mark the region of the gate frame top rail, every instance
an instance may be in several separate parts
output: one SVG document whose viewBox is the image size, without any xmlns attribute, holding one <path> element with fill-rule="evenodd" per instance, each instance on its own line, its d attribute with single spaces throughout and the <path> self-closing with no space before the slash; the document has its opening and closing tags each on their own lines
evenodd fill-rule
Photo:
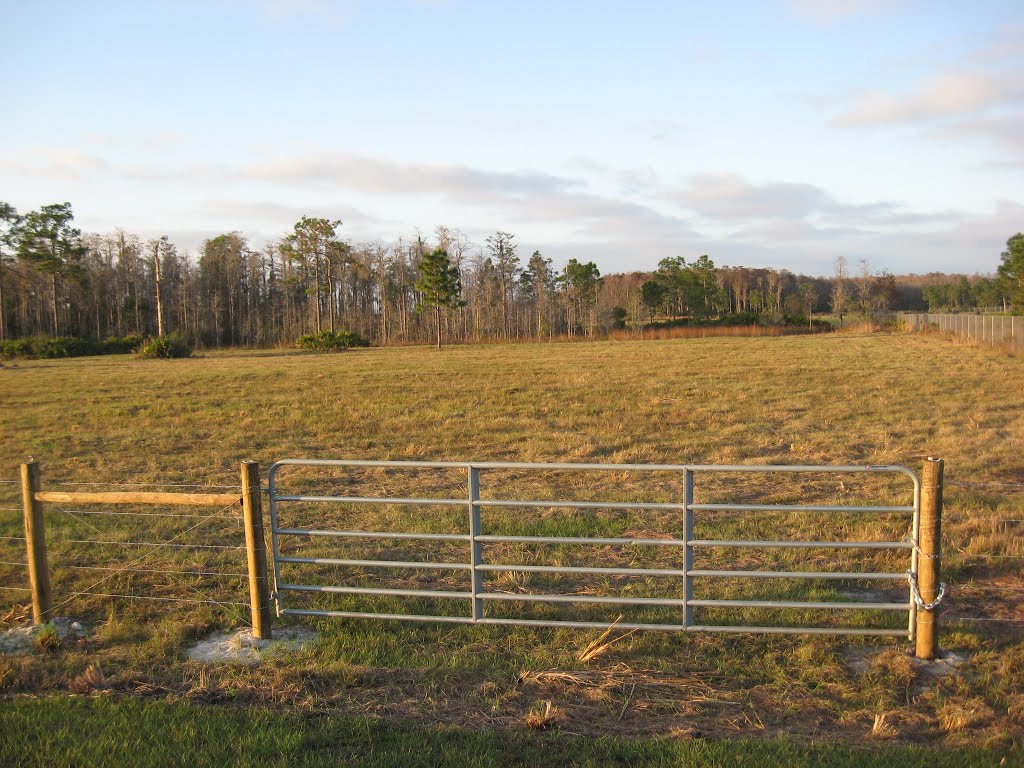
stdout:
<svg viewBox="0 0 1024 768">
<path fill-rule="evenodd" d="M 601 543 L 683 546 L 683 568 L 672 573 L 682 578 L 683 598 L 661 601 L 682 607 L 682 624 L 616 624 L 623 628 L 687 631 L 861 635 L 915 637 L 917 608 L 911 591 L 907 604 L 836 601 L 831 603 L 779 601 L 694 600 L 693 578 L 740 575 L 740 571 L 711 571 L 693 568 L 694 547 L 806 547 L 882 549 L 911 549 L 911 563 L 908 573 L 847 573 L 814 571 L 786 572 L 751 571 L 746 574 L 753 577 L 895 579 L 917 579 L 920 530 L 921 480 L 917 473 L 902 465 L 724 465 L 702 464 L 631 464 L 322 459 L 286 459 L 275 462 L 268 471 L 274 587 L 273 597 L 278 614 L 557 627 L 606 628 L 608 623 L 485 617 L 484 602 L 509 598 L 496 598 L 483 590 L 483 573 L 525 567 L 483 563 L 482 543 L 502 541 L 578 544 Z M 698 473 L 736 473 L 903 474 L 914 484 L 912 506 L 858 506 L 755 504 L 694 504 L 694 475 Z M 695 510 L 913 513 L 910 539 L 897 542 L 757 541 L 700 540 L 692 537 Z M 683 473 L 686 497 L 683 503 L 604 502 L 555 500 L 480 499 L 479 470 L 662 472 Z M 517 507 L 652 509 L 683 511 L 683 539 L 639 539 L 596 537 L 503 536 L 483 535 L 480 514 L 483 507 Z M 298 466 L 466 470 L 468 493 L 463 499 L 281 495 L 277 493 L 277 471 L 286 466 Z M 426 534 L 287 528 L 279 527 L 278 502 L 333 502 L 354 504 L 465 505 L 469 512 L 469 534 Z M 469 563 L 441 563 L 281 557 L 278 538 L 283 535 L 373 538 L 462 540 L 469 543 Z M 453 592 L 287 584 L 281 578 L 280 563 L 318 563 L 393 568 L 430 568 L 471 571 L 470 592 Z M 884 610 L 908 610 L 908 630 L 849 627 L 717 626 L 694 624 L 693 606 Z M 439 597 L 471 600 L 469 616 L 438 616 L 284 608 L 283 591 Z M 621 598 L 572 600 L 573 596 L 533 594 L 523 600 L 538 602 L 595 602 L 649 604 L 651 598 Z M 551 572 L 611 572 L 624 569 L 535 566 Z"/>
</svg>

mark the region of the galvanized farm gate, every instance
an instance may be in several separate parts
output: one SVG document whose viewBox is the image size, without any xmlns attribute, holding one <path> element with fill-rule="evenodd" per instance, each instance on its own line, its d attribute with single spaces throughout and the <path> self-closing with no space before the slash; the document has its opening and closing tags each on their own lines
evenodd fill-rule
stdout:
<svg viewBox="0 0 1024 768">
<path fill-rule="evenodd" d="M 935 604 L 922 602 L 918 584 L 921 526 L 922 482 L 914 471 L 902 466 L 783 466 L 607 464 L 322 460 L 284 460 L 271 465 L 268 475 L 273 571 L 273 595 L 278 615 L 322 616 L 479 624 L 506 624 L 559 627 L 606 628 L 609 622 L 492 617 L 485 608 L 490 601 L 510 600 L 549 603 L 588 603 L 678 608 L 675 620 L 663 623 L 619 623 L 624 629 L 746 633 L 785 633 L 916 637 L 918 607 L 930 613 Z M 909 484 L 910 505 L 872 506 L 801 504 L 694 503 L 694 491 L 703 476 L 738 474 L 814 473 L 820 475 L 883 474 L 903 476 Z M 715 511 L 847 514 L 901 513 L 907 516 L 908 535 L 900 541 L 715 540 L 694 538 L 694 522 L 702 513 Z M 660 503 L 495 498 L 484 492 L 488 470 L 671 473 L 682 476 L 683 498 L 676 502 Z M 678 535 L 671 538 L 638 538 L 498 535 L 488 532 L 486 511 L 495 508 L 550 508 L 666 511 L 679 513 Z M 412 498 L 291 494 L 279 492 L 281 471 L 293 467 L 317 467 L 463 470 L 467 474 L 463 498 Z M 904 550 L 907 557 L 907 570 L 890 572 L 783 571 L 695 569 L 694 550 L 705 548 L 791 548 Z M 726 577 L 746 579 L 801 578 L 909 581 L 906 599 L 898 602 L 742 600 L 694 599 L 694 580 Z M 465 507 L 464 533 L 434 533 L 289 527 L 287 507 L 299 502 L 358 505 L 399 505 Z M 485 543 L 565 544 L 673 548 L 679 553 L 677 568 L 529 565 L 492 562 L 485 557 Z M 513 594 L 485 590 L 485 575 L 497 572 L 600 575 L 605 576 L 662 576 L 679 578 L 675 596 L 660 598 L 617 595 Z M 907 617 L 906 629 L 853 627 L 757 626 L 694 623 L 694 607 L 903 612 Z M 465 558 L 450 562 L 313 557 L 282 554 L 282 546 L 297 536 L 355 540 L 429 540 L 464 543 Z M 382 569 L 435 569 L 466 574 L 464 590 L 444 591 L 312 584 L 283 577 L 300 571 L 303 564 Z M 464 601 L 465 611 L 426 615 L 293 607 L 295 593 L 386 596 L 390 598 L 443 598 Z M 934 548 L 938 534 L 937 526 L 929 522 L 925 536 Z M 930 483 L 928 493 L 941 493 L 941 480 Z M 934 593 L 937 585 L 926 585 Z"/>
</svg>

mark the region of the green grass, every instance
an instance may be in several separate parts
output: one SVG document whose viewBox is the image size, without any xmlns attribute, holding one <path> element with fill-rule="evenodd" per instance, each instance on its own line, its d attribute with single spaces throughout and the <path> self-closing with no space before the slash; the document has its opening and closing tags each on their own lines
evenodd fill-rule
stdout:
<svg viewBox="0 0 1024 768">
<path fill-rule="evenodd" d="M 784 740 L 739 740 L 586 738 L 560 733 L 474 731 L 462 728 L 426 728 L 353 716 L 304 717 L 265 710 L 230 709 L 177 702 L 108 699 L 76 700 L 48 698 L 0 702 L 0 764 L 26 766 L 180 766 L 184 761 L 197 768 L 228 765 L 381 767 L 454 766 L 667 766 L 716 767 L 825 765 L 837 767 L 934 768 L 994 765 L 1020 765 L 1020 753 L 996 748 L 937 749 L 917 746 L 883 749 L 819 742 L 800 744 Z"/>
<path fill-rule="evenodd" d="M 89 666 L 102 669 L 102 689 L 278 707 L 298 713 L 342 711 L 434 728 L 439 722 L 515 732 L 542 702 L 553 701 L 569 731 L 637 738 L 695 728 L 710 736 L 789 734 L 792 738 L 891 741 L 940 740 L 946 745 L 1013 745 L 1024 733 L 1024 607 L 1022 499 L 1024 426 L 1024 359 L 921 336 L 835 334 L 820 336 L 359 350 L 343 355 L 235 351 L 190 360 L 144 361 L 121 357 L 21 362 L 1 368 L 0 479 L 14 480 L 18 463 L 31 454 L 42 463 L 44 488 L 60 491 L 77 482 L 236 484 L 242 459 L 333 458 L 679 463 L 904 464 L 916 468 L 927 454 L 947 459 L 944 577 L 951 585 L 941 645 L 967 659 L 950 676 L 934 678 L 906 658 L 906 641 L 649 633 L 631 634 L 590 663 L 577 660 L 598 631 L 315 620 L 319 642 L 256 668 L 201 667 L 183 658 L 188 642 L 213 630 L 243 625 L 246 605 L 155 603 L 72 594 L 78 590 L 246 603 L 245 579 L 234 575 L 160 574 L 159 569 L 244 574 L 244 554 L 236 549 L 154 549 L 74 544 L 83 539 L 164 541 L 197 524 L 179 543 L 234 547 L 242 543 L 237 514 L 219 509 L 215 518 L 109 517 L 51 506 L 46 514 L 53 580 L 61 613 L 81 617 L 92 630 L 88 638 L 45 655 L 0 658 L 0 696 L 95 690 Z M 493 473 L 486 476 L 485 495 L 669 502 L 680 497 L 678 477 L 647 484 L 639 473 Z M 697 500 L 907 504 L 906 486 L 885 481 L 700 478 Z M 724 513 L 699 518 L 699 537 L 903 538 L 906 518 Z M 486 513 L 487 532 L 581 535 L 679 535 L 678 515 L 493 509 Z M 281 473 L 291 487 L 379 495 L 465 496 L 464 473 L 291 471 Z M 905 554 L 711 550 L 696 567 L 904 571 Z M 343 509 L 294 505 L 288 523 L 463 533 L 463 510 L 388 508 Z M 906 598 L 905 585 L 720 580 L 698 584 L 698 596 L 841 600 L 873 590 Z M 678 566 L 676 551 L 494 545 L 488 553 L 507 562 Z M 659 579 L 570 579 L 493 575 L 487 587 L 503 591 L 581 589 L 661 597 L 679 586 Z M 768 623 L 783 620 L 898 627 L 897 615 L 862 615 L 705 609 L 697 621 Z M 463 544 L 421 545 L 361 542 L 344 551 L 363 556 L 464 558 Z M 368 585 L 384 574 L 395 584 L 427 589 L 465 589 L 464 574 L 351 572 L 346 583 Z M 0 616 L 15 624 L 25 611 L 23 568 L 0 563 Z M 0 485 L 1 536 L 20 536 L 17 485 Z M 619 610 L 565 606 L 558 614 L 611 621 Z M 391 602 L 338 597 L 317 605 L 403 607 Z M 19 542 L 0 541 L 0 562 L 23 560 Z M 337 584 L 336 570 L 308 568 L 302 578 Z M 326 554 L 325 541 L 290 542 L 289 546 Z M 495 605 L 490 610 L 544 612 L 543 606 Z M 116 569 L 130 562 L 149 572 L 90 571 L 91 566 Z M 199 509 L 117 511 L 204 514 Z M 671 610 L 649 609 L 645 616 L 668 620 Z"/>
</svg>

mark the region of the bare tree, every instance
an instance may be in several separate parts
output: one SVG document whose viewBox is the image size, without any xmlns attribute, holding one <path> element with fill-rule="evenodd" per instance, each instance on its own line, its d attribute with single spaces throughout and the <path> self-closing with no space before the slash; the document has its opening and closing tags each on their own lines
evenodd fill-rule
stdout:
<svg viewBox="0 0 1024 768">
<path fill-rule="evenodd" d="M 837 315 L 839 319 L 839 326 L 843 327 L 843 319 L 848 297 L 847 274 L 847 264 L 844 256 L 840 255 L 835 258 L 835 273 L 832 290 L 831 300 L 833 313 Z"/>
</svg>

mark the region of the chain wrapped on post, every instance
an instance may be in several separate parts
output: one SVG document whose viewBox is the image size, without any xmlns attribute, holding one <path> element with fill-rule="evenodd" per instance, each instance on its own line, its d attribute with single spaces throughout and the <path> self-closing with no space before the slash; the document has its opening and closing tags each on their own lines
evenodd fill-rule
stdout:
<svg viewBox="0 0 1024 768">
<path fill-rule="evenodd" d="M 930 611 L 937 607 L 942 601 L 946 593 L 946 586 L 945 582 L 940 582 L 937 596 L 931 602 L 925 602 L 921 596 L 915 576 L 912 572 L 908 572 L 907 576 L 911 589 L 913 601 L 919 609 L 925 611 Z"/>
</svg>

